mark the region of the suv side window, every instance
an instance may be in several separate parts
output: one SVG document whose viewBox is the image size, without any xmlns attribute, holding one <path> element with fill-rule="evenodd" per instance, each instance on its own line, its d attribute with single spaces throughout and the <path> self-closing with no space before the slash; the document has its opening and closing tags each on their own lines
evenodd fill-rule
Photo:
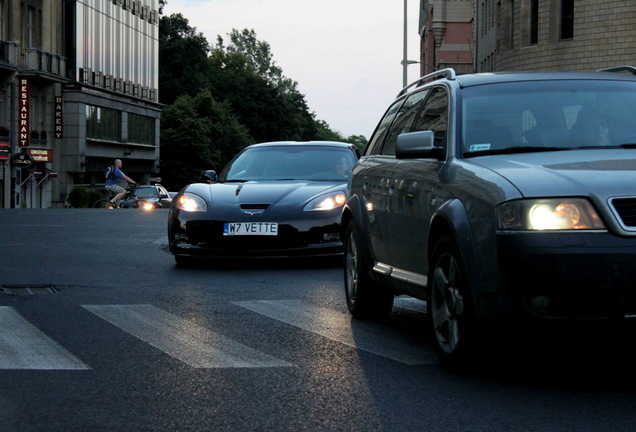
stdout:
<svg viewBox="0 0 636 432">
<path fill-rule="evenodd" d="M 445 148 L 447 139 L 448 107 L 448 99 L 446 90 L 442 87 L 435 87 L 430 91 L 430 95 L 426 101 L 424 108 L 416 120 L 413 131 L 419 131 L 432 130 L 434 133 L 434 138 L 435 146 Z"/>
<path fill-rule="evenodd" d="M 369 155 L 380 154 L 382 150 L 382 145 L 387 131 L 397 114 L 404 100 L 403 98 L 393 104 L 389 108 L 377 127 L 369 143 L 365 152 L 365 155 Z"/>
<path fill-rule="evenodd" d="M 416 115 L 421 108 L 422 102 L 428 93 L 428 90 L 424 90 L 410 95 L 400 109 L 387 135 L 382 151 L 382 155 L 394 155 L 398 135 L 412 131 L 410 130 Z"/>
</svg>

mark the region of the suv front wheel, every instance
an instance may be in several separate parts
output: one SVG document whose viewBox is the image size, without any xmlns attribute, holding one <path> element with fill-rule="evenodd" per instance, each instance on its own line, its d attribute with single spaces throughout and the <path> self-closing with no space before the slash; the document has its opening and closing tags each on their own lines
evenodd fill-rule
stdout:
<svg viewBox="0 0 636 432">
<path fill-rule="evenodd" d="M 467 273 L 459 250 L 454 240 L 447 236 L 442 236 L 435 245 L 432 256 L 432 264 L 429 277 L 428 296 L 428 315 L 431 322 L 435 341 L 440 355 L 440 361 L 444 364 L 451 366 L 461 366 L 465 359 L 467 354 L 474 345 L 474 314 L 468 286 Z"/>
<path fill-rule="evenodd" d="M 349 311 L 355 318 L 374 319 L 380 319 L 386 317 L 392 311 L 394 296 L 392 292 L 372 279 L 361 246 L 361 240 L 355 225 L 352 221 L 347 227 L 345 237 L 345 259 L 344 276 L 346 300 Z"/>
</svg>

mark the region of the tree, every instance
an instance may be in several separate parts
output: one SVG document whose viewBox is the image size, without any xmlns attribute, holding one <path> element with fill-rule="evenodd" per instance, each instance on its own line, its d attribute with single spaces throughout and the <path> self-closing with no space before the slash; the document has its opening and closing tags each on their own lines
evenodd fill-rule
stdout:
<svg viewBox="0 0 636 432">
<path fill-rule="evenodd" d="M 230 34 L 230 44 L 226 47 L 222 38 L 218 38 L 217 43 L 210 56 L 210 70 L 209 83 L 210 89 L 215 98 L 226 101 L 231 105 L 233 110 L 248 128 L 256 141 L 297 140 L 315 139 L 316 127 L 313 120 L 313 114 L 309 112 L 305 98 L 296 89 L 297 84 L 283 75 L 281 70 L 275 63 L 268 44 L 257 40 L 254 30 L 232 31 Z"/>
<path fill-rule="evenodd" d="M 189 183 L 198 181 L 203 171 L 210 169 L 219 170 L 240 150 L 253 142 L 246 128 L 242 126 L 227 104 L 216 101 L 207 90 L 194 97 L 186 95 L 180 97 L 171 105 L 165 108 L 162 114 L 161 158 L 162 182 L 172 189 L 179 189 Z"/>
<path fill-rule="evenodd" d="M 175 101 L 179 95 L 195 95 L 207 86 L 207 78 L 209 74 L 209 64 L 207 60 L 210 49 L 207 39 L 188 24 L 188 20 L 180 14 L 174 14 L 167 17 L 162 17 L 159 24 L 159 97 L 161 103 L 169 104 Z"/>
</svg>

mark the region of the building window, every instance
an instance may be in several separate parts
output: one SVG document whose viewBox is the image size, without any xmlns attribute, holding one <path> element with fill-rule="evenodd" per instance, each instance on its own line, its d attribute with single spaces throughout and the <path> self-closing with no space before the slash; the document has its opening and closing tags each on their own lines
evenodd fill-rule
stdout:
<svg viewBox="0 0 636 432">
<path fill-rule="evenodd" d="M 121 141 L 121 113 L 116 110 L 99 107 L 98 106 L 86 105 L 86 137 L 89 139 L 94 139 L 112 141 Z"/>
<path fill-rule="evenodd" d="M 510 0 L 510 17 L 509 15 L 510 23 L 510 30 L 509 35 L 510 45 L 510 49 L 514 49 L 515 26 L 515 2 L 514 0 Z"/>
<path fill-rule="evenodd" d="M 538 43 L 538 4 L 538 0 L 531 0 L 530 8 L 530 44 L 533 45 Z"/>
<path fill-rule="evenodd" d="M 4 34 L 4 25 L 3 21 L 4 17 L 4 0 L 0 0 L 0 40 L 6 40 Z"/>
<path fill-rule="evenodd" d="M 128 114 L 128 142 L 141 144 L 154 145 L 154 132 L 155 128 L 154 127 L 155 123 L 154 118 L 135 114 Z"/>
<path fill-rule="evenodd" d="M 574 0 L 561 0 L 560 28 L 560 39 L 564 40 L 573 39 L 574 10 Z"/>
</svg>

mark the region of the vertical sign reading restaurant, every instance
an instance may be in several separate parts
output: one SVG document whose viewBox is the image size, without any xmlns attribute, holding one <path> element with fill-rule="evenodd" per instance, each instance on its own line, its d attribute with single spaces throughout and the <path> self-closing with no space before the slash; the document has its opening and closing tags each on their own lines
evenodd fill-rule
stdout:
<svg viewBox="0 0 636 432">
<path fill-rule="evenodd" d="M 20 78 L 19 83 L 19 138 L 18 142 L 19 146 L 29 146 L 29 84 L 27 78 Z"/>
</svg>

